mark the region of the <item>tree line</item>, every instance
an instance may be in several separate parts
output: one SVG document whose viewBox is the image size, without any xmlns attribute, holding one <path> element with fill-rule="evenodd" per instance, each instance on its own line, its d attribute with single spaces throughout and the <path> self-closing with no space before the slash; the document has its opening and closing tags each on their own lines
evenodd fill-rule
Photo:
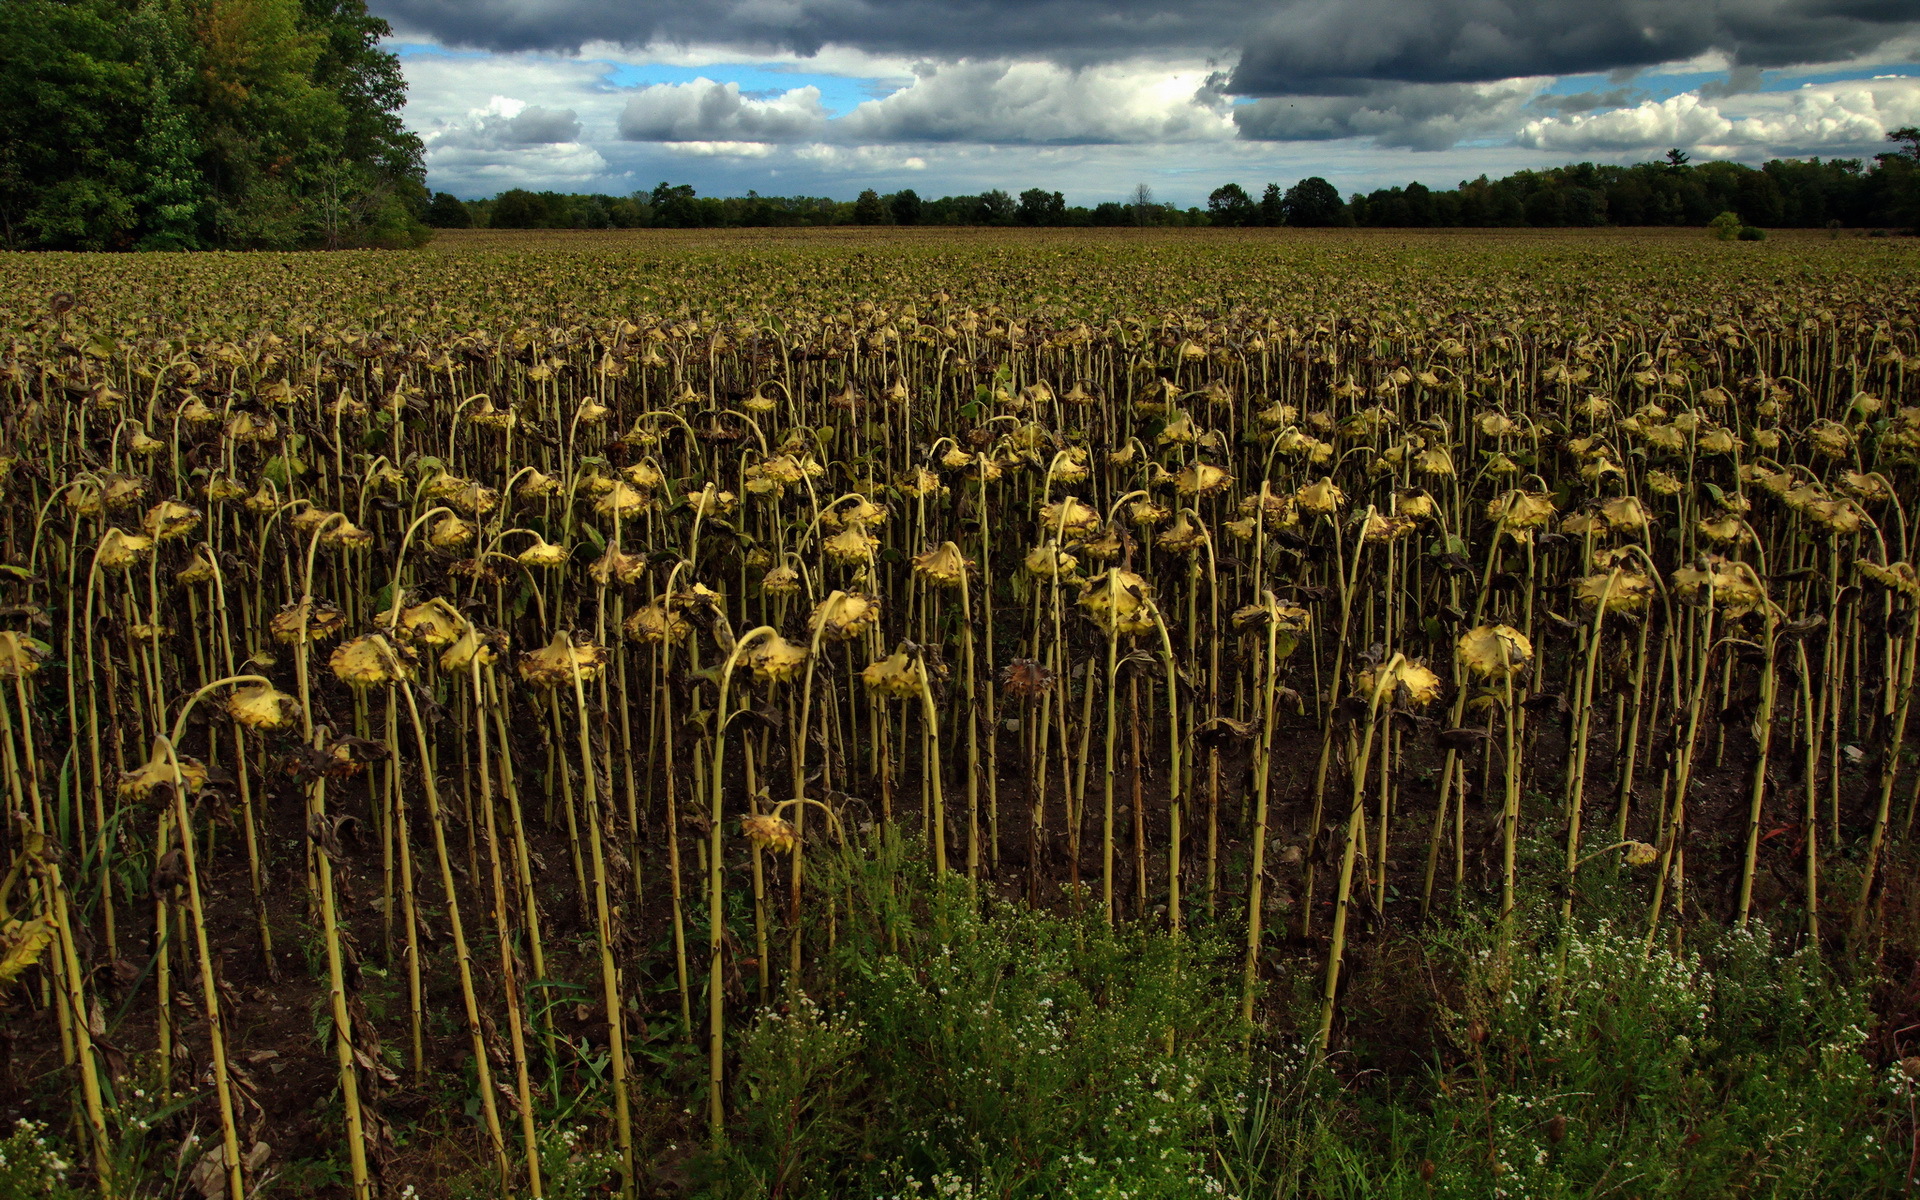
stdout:
<svg viewBox="0 0 1920 1200">
<path fill-rule="evenodd" d="M 1159 203 L 1145 184 L 1127 198 L 1089 206 L 1067 205 L 1062 193 L 1041 188 L 924 198 L 911 188 L 885 194 L 870 188 L 852 202 L 806 196 L 702 197 L 690 185 L 665 183 L 625 196 L 511 190 L 489 199 L 464 201 L 447 192 L 436 193 L 426 214 L 429 225 L 450 228 L 667 228 L 853 225 L 1338 227 L 1706 226 L 1722 213 L 1735 213 L 1744 225 L 1764 228 L 1909 227 L 1920 225 L 1920 130 L 1907 128 L 1888 135 L 1900 147 L 1866 162 L 1858 159 L 1776 159 L 1756 168 L 1729 162 L 1693 163 L 1678 149 L 1661 161 L 1622 166 L 1582 163 L 1539 171 L 1523 170 L 1494 181 L 1484 175 L 1444 191 L 1416 183 L 1343 197 L 1324 177 L 1307 177 L 1286 188 L 1269 182 L 1257 197 L 1236 182 L 1213 189 L 1204 208 Z"/>
<path fill-rule="evenodd" d="M 280 248 L 414 245 L 429 237 L 421 142 L 400 121 L 406 88 L 397 58 L 381 47 L 391 28 L 358 0 L 0 0 L 0 246 L 10 249 L 133 249 Z"/>
</svg>

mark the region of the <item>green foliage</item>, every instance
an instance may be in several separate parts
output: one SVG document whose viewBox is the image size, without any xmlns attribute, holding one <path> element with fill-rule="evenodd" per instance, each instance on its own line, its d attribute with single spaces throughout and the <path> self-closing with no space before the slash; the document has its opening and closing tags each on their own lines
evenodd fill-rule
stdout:
<svg viewBox="0 0 1920 1200">
<path fill-rule="evenodd" d="M 1760 241 L 1765 240 L 1766 236 L 1765 230 L 1754 226 L 1742 226 L 1737 232 L 1737 241 Z"/>
<path fill-rule="evenodd" d="M 358 0 L 221 0 L 191 5 L 174 0 L 21 0 L 8 6 L 9 37 L 0 46 L 0 243 L 12 248 L 171 249 L 413 244 L 424 199 L 420 143 L 399 122 L 405 87 L 395 58 L 378 45 L 389 29 Z"/>
<path fill-rule="evenodd" d="M 1503 945 L 1496 928 L 1466 928 L 1428 945 L 1435 1044 L 1422 1048 L 1433 1065 L 1423 1082 L 1364 1075 L 1343 1088 L 1293 1054 L 1274 1055 L 1256 1087 L 1224 1113 L 1222 1158 L 1243 1196 L 1568 1197 L 1620 1192 L 1645 1197 L 1892 1195 L 1900 1191 L 1906 1156 L 1887 1141 L 1913 1084 L 1897 1068 L 1882 1080 L 1859 1051 L 1872 1023 L 1864 991 L 1838 983 L 1810 951 L 1782 952 L 1757 923 L 1744 930 L 1705 931 L 1698 949 L 1647 948 L 1643 937 L 1602 920 L 1562 940 L 1546 922 Z"/>
<path fill-rule="evenodd" d="M 1257 224 L 1262 211 L 1243 188 L 1236 183 L 1229 183 L 1213 190 L 1208 199 L 1208 212 L 1212 223 L 1216 225 L 1236 226 Z"/>
<path fill-rule="evenodd" d="M 24 1119 L 18 1120 L 9 1136 L 0 1140 L 0 1197 L 38 1197 L 47 1200 L 78 1200 L 84 1193 L 69 1186 L 66 1179 L 75 1166 L 67 1156 L 67 1150 L 48 1136 L 46 1124 Z"/>
<path fill-rule="evenodd" d="M 1734 240 L 1743 225 L 1738 214 L 1731 211 L 1723 211 L 1708 223 L 1708 228 L 1712 230 L 1716 238 L 1723 241 Z"/>
<path fill-rule="evenodd" d="M 470 211 L 464 203 L 450 193 L 438 192 L 432 197 L 424 222 L 432 228 L 469 228 L 473 223 Z"/>
<path fill-rule="evenodd" d="M 1286 225 L 1313 227 L 1333 226 L 1352 223 L 1353 218 L 1337 192 L 1329 182 L 1316 176 L 1301 180 L 1286 191 L 1281 201 L 1281 209 Z"/>
<path fill-rule="evenodd" d="M 854 223 L 861 225 L 876 225 L 884 223 L 887 215 L 887 210 L 878 193 L 870 188 L 861 192 L 854 204 Z"/>
<path fill-rule="evenodd" d="M 844 997 L 825 1012 L 804 998 L 758 1017 L 742 1039 L 736 1122 L 729 1151 L 702 1164 L 714 1197 L 952 1195 L 1008 1197 L 1188 1197 L 1213 1191 L 1206 1148 L 1217 1097 L 1235 1091 L 1241 1070 L 1224 946 L 1006 904 L 975 910 L 958 880 L 938 889 L 919 862 L 907 866 L 895 842 L 869 861 L 842 859 L 830 868 L 855 899 L 834 973 Z"/>
</svg>

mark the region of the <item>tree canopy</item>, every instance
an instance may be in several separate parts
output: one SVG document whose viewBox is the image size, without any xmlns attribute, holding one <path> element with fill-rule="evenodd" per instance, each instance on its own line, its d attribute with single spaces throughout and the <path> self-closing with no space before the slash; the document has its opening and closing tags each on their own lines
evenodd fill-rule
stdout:
<svg viewBox="0 0 1920 1200">
<path fill-rule="evenodd" d="M 6 0 L 7 36 L 0 40 L 0 244 L 10 248 L 117 249 L 275 248 L 416 244 L 426 236 L 422 144 L 400 121 L 406 88 L 396 57 L 379 46 L 391 29 L 359 0 Z"/>
</svg>

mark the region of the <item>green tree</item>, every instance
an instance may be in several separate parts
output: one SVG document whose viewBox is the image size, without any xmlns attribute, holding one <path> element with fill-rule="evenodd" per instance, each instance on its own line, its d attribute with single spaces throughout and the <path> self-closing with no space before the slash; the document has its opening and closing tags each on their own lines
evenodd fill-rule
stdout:
<svg viewBox="0 0 1920 1200">
<path fill-rule="evenodd" d="M 435 228 L 469 228 L 472 224 L 472 216 L 466 205 L 452 194 L 443 191 L 434 194 L 427 211 L 426 224 Z"/>
<path fill-rule="evenodd" d="M 920 221 L 923 207 L 922 200 L 913 189 L 904 189 L 888 197 L 887 204 L 895 223 L 901 225 L 917 225 Z"/>
<path fill-rule="evenodd" d="M 1282 200 L 1282 208 L 1286 223 L 1291 226 L 1314 227 L 1334 226 L 1350 222 L 1351 218 L 1337 190 L 1323 178 L 1315 176 L 1303 179 L 1288 189 Z"/>
<path fill-rule="evenodd" d="M 1255 223 L 1258 213 L 1257 207 L 1247 192 L 1238 183 L 1228 183 L 1214 190 L 1208 197 L 1208 212 L 1211 222 L 1216 225 L 1233 226 L 1243 226 Z"/>
<path fill-rule="evenodd" d="M 138 137 L 151 96 L 115 5 L 99 2 L 58 3 L 53 0 L 6 0 L 7 32 L 0 40 L 0 231 L 9 246 L 54 246 L 99 250 L 131 244 L 137 215 L 134 197 L 139 189 Z"/>
<path fill-rule="evenodd" d="M 973 219 L 979 224 L 994 225 L 1010 225 L 1015 218 L 1016 208 L 1013 198 L 1003 190 L 995 189 L 977 196 L 974 203 Z"/>
<path fill-rule="evenodd" d="M 395 57 L 380 47 L 390 28 L 355 0 L 6 0 L 6 37 L 0 40 L 0 240 L 9 247 L 158 248 L 411 244 L 420 238 L 425 207 L 420 143 L 399 121 L 405 88 Z"/>
<path fill-rule="evenodd" d="M 867 226 L 883 224 L 887 216 L 887 210 L 876 190 L 870 188 L 862 191 L 854 202 L 853 219 L 856 224 Z"/>
<path fill-rule="evenodd" d="M 1022 191 L 1016 211 L 1016 218 L 1022 225 L 1039 226 L 1051 226 L 1064 224 L 1066 207 L 1062 193 L 1056 191 L 1050 192 L 1037 187 Z"/>
</svg>

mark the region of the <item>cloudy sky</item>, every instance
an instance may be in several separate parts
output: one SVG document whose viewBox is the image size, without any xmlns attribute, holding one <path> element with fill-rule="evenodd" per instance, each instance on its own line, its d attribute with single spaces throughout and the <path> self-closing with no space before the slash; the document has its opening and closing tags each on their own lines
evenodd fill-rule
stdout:
<svg viewBox="0 0 1920 1200">
<path fill-rule="evenodd" d="M 430 185 L 470 198 L 516 186 L 625 194 L 669 179 L 708 194 L 804 194 L 851 198 L 862 189 L 912 187 L 924 196 L 1046 185 L 1078 204 L 1122 198 L 1144 182 L 1163 200 L 1196 205 L 1227 180 L 1250 188 L 1319 173 L 1347 192 L 1417 180 L 1441 188 L 1473 176 L 1580 160 L 1640 162 L 1680 145 L 1700 159 L 1872 155 L 1890 128 L 1920 124 L 1920 0 L 931 0 L 370 0 L 390 22 L 411 90 L 407 119 L 426 141 Z"/>
</svg>

